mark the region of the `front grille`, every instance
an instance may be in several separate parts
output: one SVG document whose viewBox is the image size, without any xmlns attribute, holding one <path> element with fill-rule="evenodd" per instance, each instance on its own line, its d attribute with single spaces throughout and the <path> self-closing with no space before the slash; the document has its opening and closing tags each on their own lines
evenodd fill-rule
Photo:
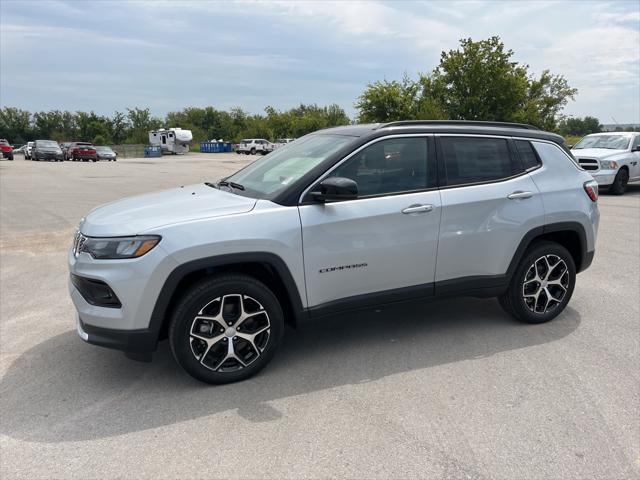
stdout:
<svg viewBox="0 0 640 480">
<path fill-rule="evenodd" d="M 599 169 L 598 159 L 584 158 L 578 158 L 578 161 L 581 167 L 585 170 L 594 171 Z"/>
<path fill-rule="evenodd" d="M 82 234 L 78 231 L 74 239 L 73 248 L 73 252 L 75 257 L 78 257 L 79 254 L 82 250 L 82 248 L 87 238 Z"/>
</svg>

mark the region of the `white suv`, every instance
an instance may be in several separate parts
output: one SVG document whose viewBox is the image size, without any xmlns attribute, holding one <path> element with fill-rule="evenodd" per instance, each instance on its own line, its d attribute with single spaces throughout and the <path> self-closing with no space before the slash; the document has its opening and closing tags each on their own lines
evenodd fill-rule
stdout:
<svg viewBox="0 0 640 480">
<path fill-rule="evenodd" d="M 205 382 L 221 383 L 245 379 L 266 365 L 281 342 L 285 323 L 294 326 L 345 310 L 371 308 L 381 304 L 454 295 L 497 297 L 506 311 L 524 322 L 543 323 L 563 312 L 576 285 L 576 273 L 586 269 L 593 259 L 599 218 L 597 183 L 576 163 L 559 136 L 522 125 L 475 122 L 423 121 L 337 127 L 304 136 L 217 183 L 204 183 L 126 199 L 97 208 L 82 220 L 68 257 L 71 296 L 78 313 L 77 332 L 87 342 L 126 351 L 131 356 L 149 358 L 160 340 L 168 337 L 175 359 L 188 373 Z"/>
<path fill-rule="evenodd" d="M 260 153 L 264 155 L 274 150 L 274 145 L 267 140 L 263 139 L 242 139 L 236 150 L 236 153 L 241 154 L 242 153 L 254 155 L 257 153 Z"/>
<path fill-rule="evenodd" d="M 611 194 L 620 195 L 624 193 L 629 182 L 640 182 L 640 132 L 608 132 L 588 135 L 583 138 L 572 148 L 572 152 L 582 167 L 590 173 L 602 188 L 607 188 Z"/>
</svg>

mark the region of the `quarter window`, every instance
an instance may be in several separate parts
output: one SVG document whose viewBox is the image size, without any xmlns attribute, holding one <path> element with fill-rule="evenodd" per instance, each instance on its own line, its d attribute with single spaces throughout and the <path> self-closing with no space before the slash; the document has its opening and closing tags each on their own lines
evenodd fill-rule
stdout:
<svg viewBox="0 0 640 480">
<path fill-rule="evenodd" d="M 533 147 L 529 141 L 521 140 L 516 140 L 515 143 L 525 171 L 531 169 L 538 167 L 541 163 Z"/>
<path fill-rule="evenodd" d="M 349 178 L 357 182 L 358 186 L 359 196 L 370 196 L 420 190 L 436 185 L 435 176 L 432 168 L 428 168 L 427 155 L 427 138 L 394 138 L 380 141 L 367 147 L 346 161 L 331 173 L 330 177 L 342 177 Z"/>
<path fill-rule="evenodd" d="M 521 169 L 515 168 L 512 162 L 507 140 L 499 138 L 465 137 L 441 137 L 441 144 L 444 160 L 447 181 L 447 185 L 458 185 L 493 181 L 509 177 L 519 172 Z"/>
</svg>

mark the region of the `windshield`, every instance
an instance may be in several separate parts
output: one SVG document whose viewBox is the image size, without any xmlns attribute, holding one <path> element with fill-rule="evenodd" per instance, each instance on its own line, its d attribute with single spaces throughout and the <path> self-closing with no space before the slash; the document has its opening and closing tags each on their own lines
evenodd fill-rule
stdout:
<svg viewBox="0 0 640 480">
<path fill-rule="evenodd" d="M 101 146 L 95 147 L 95 149 L 100 152 L 107 153 L 113 153 L 112 149 L 109 147 Z"/>
<path fill-rule="evenodd" d="M 334 135 L 317 134 L 307 136 L 285 145 L 226 179 L 230 183 L 241 184 L 249 194 L 255 194 L 259 196 L 275 195 L 310 171 L 347 143 L 353 141 L 353 137 Z"/>
<path fill-rule="evenodd" d="M 59 146 L 57 143 L 57 142 L 49 140 L 42 140 L 38 141 L 38 146 L 42 147 L 55 148 L 59 148 Z"/>
<path fill-rule="evenodd" d="M 572 149 L 600 148 L 607 149 L 618 149 L 622 150 L 627 148 L 629 144 L 630 138 L 626 136 L 618 135 L 595 135 L 593 136 L 586 136 L 575 145 Z"/>
</svg>

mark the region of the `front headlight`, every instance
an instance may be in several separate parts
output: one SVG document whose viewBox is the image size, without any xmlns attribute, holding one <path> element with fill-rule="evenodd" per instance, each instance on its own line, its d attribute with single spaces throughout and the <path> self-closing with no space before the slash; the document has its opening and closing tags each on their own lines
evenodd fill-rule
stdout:
<svg viewBox="0 0 640 480">
<path fill-rule="evenodd" d="M 603 169 L 617 169 L 618 167 L 618 165 L 616 161 L 612 161 L 602 160 L 600 162 L 600 168 Z"/>
<path fill-rule="evenodd" d="M 120 259 L 137 258 L 142 256 L 154 248 L 161 240 L 161 236 L 150 235 L 145 236 L 119 237 L 108 238 L 86 237 L 84 241 L 79 249 L 78 253 L 84 252 L 89 254 L 96 259 Z"/>
</svg>

